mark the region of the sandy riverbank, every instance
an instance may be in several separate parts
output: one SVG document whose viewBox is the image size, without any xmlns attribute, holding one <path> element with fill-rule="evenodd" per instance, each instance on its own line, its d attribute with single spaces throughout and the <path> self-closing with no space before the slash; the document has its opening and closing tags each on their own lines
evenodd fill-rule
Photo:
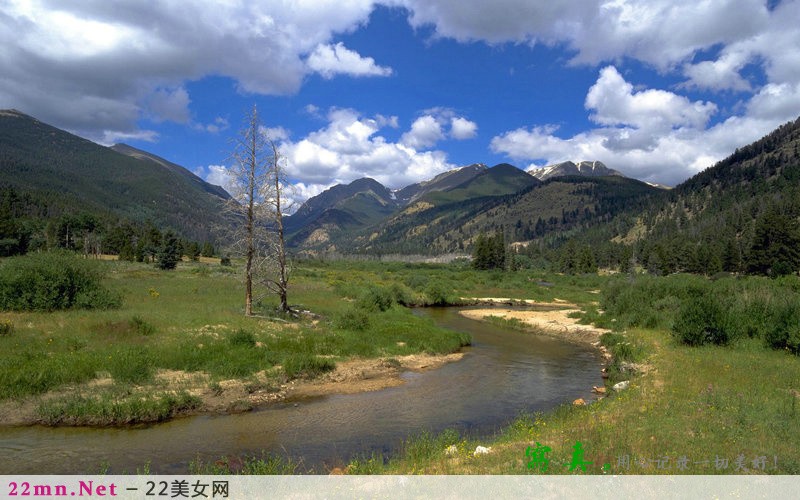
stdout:
<svg viewBox="0 0 800 500">
<path fill-rule="evenodd" d="M 580 324 L 577 319 L 569 316 L 580 311 L 575 305 L 560 301 L 545 303 L 527 300 L 523 302 L 527 305 L 562 307 L 558 309 L 546 310 L 524 309 L 512 309 L 497 307 L 463 310 L 458 312 L 463 316 L 475 320 L 483 321 L 492 316 L 510 320 L 516 320 L 536 331 L 543 334 L 552 335 L 572 341 L 587 342 L 595 346 L 603 353 L 604 357 L 609 357 L 607 353 L 600 343 L 600 336 L 610 330 L 588 325 Z M 503 304 L 506 299 L 479 299 L 485 301 L 490 300 L 495 304 Z"/>
</svg>

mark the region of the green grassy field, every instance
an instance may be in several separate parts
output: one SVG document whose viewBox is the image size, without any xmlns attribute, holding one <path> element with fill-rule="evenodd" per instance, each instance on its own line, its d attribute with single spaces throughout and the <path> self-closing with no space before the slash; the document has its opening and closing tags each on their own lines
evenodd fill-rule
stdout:
<svg viewBox="0 0 800 500">
<path fill-rule="evenodd" d="M 105 275 L 104 284 L 124 298 L 120 309 L 0 313 L 0 323 L 9 326 L 0 337 L 0 402 L 27 397 L 36 400 L 42 422 L 119 424 L 161 420 L 196 407 L 198 402 L 190 393 L 154 391 L 143 398 L 137 387 L 158 387 L 156 374 L 161 370 L 205 373 L 211 391 L 226 379 L 239 379 L 261 388 L 296 377 L 313 377 L 350 357 L 390 357 L 419 352 L 441 353 L 454 351 L 469 340 L 412 315 L 402 304 L 461 303 L 465 297 L 502 297 L 548 301 L 557 299 L 578 303 L 584 311 L 583 320 L 615 330 L 601 339 L 616 357 L 609 367 L 608 385 L 629 379 L 629 388 L 586 406 L 566 405 L 546 414 L 522 415 L 495 438 L 471 441 L 451 431 L 409 437 L 403 451 L 388 459 L 378 456 L 354 458 L 347 473 L 520 474 L 530 473 L 663 474 L 800 473 L 800 361 L 793 344 L 800 325 L 793 321 L 800 291 L 799 279 L 726 278 L 714 281 L 694 276 L 562 276 L 533 271 L 480 273 L 463 264 L 443 266 L 390 263 L 305 262 L 298 265 L 293 276 L 289 303 L 319 315 L 298 320 L 269 316 L 271 297 L 261 304 L 262 317 L 244 318 L 242 288 L 232 268 L 202 263 L 182 263 L 176 272 L 160 272 L 148 265 L 101 261 Z M 194 463 L 194 471 L 287 472 L 295 468 L 275 457 L 229 458 L 231 465 Z M 714 314 L 686 313 L 697 300 Z M 80 388 L 103 380 L 111 382 L 90 394 Z M 473 456 L 477 445 L 492 447 L 489 454 Z M 579 457 L 587 471 L 569 469 Z M 574 450 L 580 442 L 582 457 Z"/>
<path fill-rule="evenodd" d="M 50 424 L 75 424 L 114 425 L 162 420 L 197 407 L 197 399 L 172 388 L 157 376 L 165 370 L 203 374 L 212 390 L 222 380 L 239 379 L 256 389 L 276 387 L 292 378 L 313 377 L 334 368 L 337 361 L 353 357 L 386 358 L 423 352 L 434 354 L 453 352 L 469 342 L 469 337 L 442 329 L 397 305 L 392 294 L 381 304 L 374 303 L 386 290 L 359 285 L 335 292 L 338 281 L 348 280 L 349 272 L 333 273 L 311 269 L 299 269 L 294 278 L 290 298 L 297 309 L 314 311 L 300 319 L 272 316 L 271 296 L 259 305 L 261 316 L 253 318 L 243 317 L 243 287 L 232 269 L 214 264 L 182 263 L 176 272 L 160 272 L 150 265 L 99 261 L 94 264 L 103 268 L 105 286 L 123 297 L 121 308 L 40 312 L 3 312 L 0 318 L 10 331 L 0 337 L 0 402 L 37 397 L 39 421 Z M 320 279 L 320 273 L 331 276 Z"/>
</svg>

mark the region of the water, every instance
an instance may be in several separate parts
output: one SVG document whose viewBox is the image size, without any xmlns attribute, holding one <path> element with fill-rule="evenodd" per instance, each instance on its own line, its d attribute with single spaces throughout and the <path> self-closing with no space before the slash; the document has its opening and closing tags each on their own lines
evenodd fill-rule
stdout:
<svg viewBox="0 0 800 500">
<path fill-rule="evenodd" d="M 127 429 L 49 428 L 40 426 L 0 429 L 0 474 L 47 474 L 96 473 L 107 463 L 111 472 L 134 472 L 150 460 L 152 473 L 186 473 L 188 462 L 198 457 L 207 461 L 221 457 L 260 453 L 264 450 L 301 461 L 303 469 L 321 473 L 346 463 L 353 456 L 380 453 L 388 454 L 397 449 L 405 438 L 423 431 L 439 432 L 451 426 L 474 436 L 488 436 L 502 428 L 521 412 L 544 411 L 577 398 L 591 399 L 591 385 L 602 385 L 599 354 L 587 346 L 568 343 L 555 338 L 533 335 L 463 318 L 452 308 L 418 310 L 418 314 L 429 316 L 443 326 L 472 334 L 473 345 L 462 360 L 428 372 L 403 374 L 405 385 L 367 393 L 329 396 L 284 403 L 245 414 L 191 417 L 149 427 Z"/>
</svg>

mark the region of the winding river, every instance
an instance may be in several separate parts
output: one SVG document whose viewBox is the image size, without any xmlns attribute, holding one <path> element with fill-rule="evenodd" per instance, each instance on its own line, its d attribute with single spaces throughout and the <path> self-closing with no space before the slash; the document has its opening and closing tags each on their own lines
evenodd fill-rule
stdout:
<svg viewBox="0 0 800 500">
<path fill-rule="evenodd" d="M 577 398 L 591 399 L 591 385 L 602 385 L 599 354 L 588 346 L 569 343 L 556 338 L 533 335 L 467 319 L 457 315 L 457 308 L 432 308 L 415 311 L 420 315 L 432 317 L 441 326 L 471 333 L 474 342 L 462 360 L 432 371 L 403 373 L 406 384 L 379 391 L 292 401 L 243 414 L 215 416 L 196 416 L 143 428 L 113 429 L 25 427 L 0 427 L 0 474 L 57 474 L 96 473 L 107 463 L 110 473 L 134 472 L 150 460 L 153 473 L 180 474 L 186 472 L 188 462 L 198 457 L 208 460 L 245 454 L 260 454 L 261 450 L 290 457 L 300 462 L 302 470 L 324 473 L 331 468 L 347 463 L 351 457 L 376 453 L 388 454 L 397 449 L 406 437 L 426 430 L 434 433 L 453 427 L 472 436 L 489 436 L 506 425 L 521 412 L 544 411 Z"/>
</svg>

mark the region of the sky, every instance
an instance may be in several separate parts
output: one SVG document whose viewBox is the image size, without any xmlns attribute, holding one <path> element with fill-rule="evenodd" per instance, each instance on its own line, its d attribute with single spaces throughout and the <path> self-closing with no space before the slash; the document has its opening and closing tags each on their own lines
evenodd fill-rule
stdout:
<svg viewBox="0 0 800 500">
<path fill-rule="evenodd" d="M 800 114 L 800 0 L 353 0 L 208 0 L 143 2 L 139 0 L 4 0 L 0 5 L 0 108 L 12 108 L 104 145 L 123 142 L 181 164 L 213 184 L 226 185 L 233 140 L 245 126 L 246 115 L 256 105 L 267 132 L 283 152 L 297 202 L 338 184 L 369 176 L 394 189 L 430 178 L 444 171 L 474 163 L 493 165 L 505 161 L 526 170 L 562 161 L 598 160 L 630 177 L 674 186 Z"/>
</svg>

